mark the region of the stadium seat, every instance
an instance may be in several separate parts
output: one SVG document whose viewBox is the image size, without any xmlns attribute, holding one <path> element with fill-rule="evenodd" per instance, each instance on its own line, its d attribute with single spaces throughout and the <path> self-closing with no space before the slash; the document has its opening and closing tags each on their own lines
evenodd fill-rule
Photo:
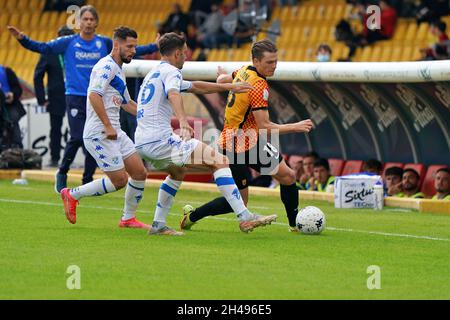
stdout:
<svg viewBox="0 0 450 320">
<path fill-rule="evenodd" d="M 426 172 L 426 168 L 423 164 L 409 163 L 404 166 L 404 170 L 407 169 L 411 169 L 416 170 L 420 177 L 420 180 L 419 185 L 421 186 L 424 180 Z"/>
<path fill-rule="evenodd" d="M 447 167 L 446 165 L 431 165 L 426 172 L 421 189 L 421 192 L 428 196 L 432 196 L 436 193 L 436 189 L 434 187 L 434 180 L 437 170 Z"/>
<path fill-rule="evenodd" d="M 350 160 L 345 162 L 345 164 L 341 174 L 342 176 L 351 174 L 360 173 L 362 170 L 363 165 L 363 161 L 359 160 Z"/>
<path fill-rule="evenodd" d="M 386 170 L 392 167 L 399 167 L 403 169 L 404 165 L 403 163 L 397 162 L 388 162 L 384 164 L 383 173 L 383 177 L 384 179 Z"/>
<path fill-rule="evenodd" d="M 329 161 L 330 171 L 331 175 L 336 176 L 340 176 L 345 164 L 345 161 L 342 159 L 331 158 L 327 160 Z"/>
</svg>

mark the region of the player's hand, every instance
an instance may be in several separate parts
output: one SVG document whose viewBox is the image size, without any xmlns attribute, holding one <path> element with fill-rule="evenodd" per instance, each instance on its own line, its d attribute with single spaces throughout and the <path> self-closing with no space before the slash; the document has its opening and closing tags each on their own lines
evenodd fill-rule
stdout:
<svg viewBox="0 0 450 320">
<path fill-rule="evenodd" d="M 297 123 L 296 124 L 296 131 L 299 132 L 309 133 L 312 130 L 313 126 L 313 122 L 309 119 L 301 121 Z"/>
<path fill-rule="evenodd" d="M 25 35 L 20 30 L 13 26 L 7 26 L 7 28 L 13 37 L 17 38 L 15 39 L 21 40 L 23 39 Z"/>
<path fill-rule="evenodd" d="M 14 98 L 14 94 L 11 92 L 7 92 L 5 95 L 5 99 L 6 103 L 8 103 L 9 104 L 13 102 Z"/>
<path fill-rule="evenodd" d="M 393 196 L 403 191 L 402 182 L 399 183 L 395 185 L 392 185 L 388 190 L 388 194 Z"/>
<path fill-rule="evenodd" d="M 180 136 L 184 141 L 188 141 L 189 140 L 193 137 L 194 133 L 194 129 L 186 122 L 187 123 L 180 124 Z"/>
<path fill-rule="evenodd" d="M 244 93 L 254 89 L 254 87 L 248 83 L 246 82 L 239 82 L 231 84 L 230 83 L 230 88 L 229 90 L 235 93 Z"/>
<path fill-rule="evenodd" d="M 159 49 L 159 41 L 161 36 L 160 33 L 157 33 L 154 43 L 158 46 Z"/>
<path fill-rule="evenodd" d="M 111 126 L 107 126 L 109 127 L 105 127 L 105 132 L 106 139 L 113 140 L 117 140 L 117 131 Z"/>
<path fill-rule="evenodd" d="M 224 74 L 225 75 L 227 74 L 226 70 L 220 66 L 218 66 L 217 71 L 217 76 L 216 78 L 220 77 L 219 76 Z"/>
<path fill-rule="evenodd" d="M 300 177 L 299 182 L 302 184 L 306 184 L 310 178 L 310 176 L 306 174 L 302 174 Z"/>
</svg>

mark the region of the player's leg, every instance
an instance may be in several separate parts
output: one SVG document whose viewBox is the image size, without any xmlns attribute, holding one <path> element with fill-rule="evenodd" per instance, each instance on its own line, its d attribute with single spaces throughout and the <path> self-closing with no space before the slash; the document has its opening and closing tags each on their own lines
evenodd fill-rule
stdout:
<svg viewBox="0 0 450 320">
<path fill-rule="evenodd" d="M 202 168 L 207 167 L 212 171 L 217 185 L 220 191 L 233 210 L 240 222 L 240 227 L 242 231 L 247 232 L 251 231 L 256 227 L 262 226 L 271 223 L 276 219 L 276 215 L 272 215 L 266 217 L 252 214 L 247 208 L 244 203 L 238 188 L 233 178 L 232 173 L 229 167 L 228 158 L 202 142 L 199 142 L 191 156 L 191 164 L 186 165 L 187 167 L 198 168 Z"/>
<path fill-rule="evenodd" d="M 233 210 L 227 200 L 223 197 L 219 197 L 194 209 L 191 205 L 186 205 L 183 209 L 184 215 L 180 223 L 180 228 L 183 229 L 189 230 L 195 223 L 208 216 L 213 216 L 231 213 Z M 248 188 L 249 172 L 247 166 L 243 164 L 230 164 L 229 166 L 234 180 L 238 189 L 239 189 L 244 204 L 247 205 L 248 201 Z"/>
<path fill-rule="evenodd" d="M 99 196 L 116 191 L 126 186 L 128 181 L 128 176 L 125 169 L 122 157 L 120 155 L 120 147 L 117 141 L 109 140 L 102 137 L 97 138 L 85 139 L 85 145 L 90 154 L 95 158 L 99 166 L 108 177 L 95 180 L 91 182 L 72 189 L 65 188 L 61 190 L 61 194 L 67 219 L 73 224 L 76 222 L 76 208 L 79 199 L 84 197 Z"/>
<path fill-rule="evenodd" d="M 55 179 L 55 192 L 60 193 L 63 188 L 66 188 L 67 184 L 67 174 L 76 156 L 78 150 L 83 144 L 83 131 L 85 119 L 85 113 L 82 112 L 82 108 L 86 108 L 86 103 L 79 100 L 84 98 L 70 95 L 66 97 L 66 107 L 68 119 L 68 123 L 70 132 L 70 139 L 67 141 L 62 160 L 59 169 L 56 174 Z"/>
<path fill-rule="evenodd" d="M 125 192 L 125 200 L 123 212 L 119 227 L 136 228 L 140 228 L 149 229 L 150 226 L 141 222 L 136 219 L 136 210 L 143 197 L 147 172 L 139 155 L 134 151 L 134 147 L 130 139 L 129 143 L 133 149 L 131 155 L 126 156 L 123 161 L 124 161 L 125 169 L 129 176 Z"/>
<path fill-rule="evenodd" d="M 290 228 L 296 228 L 296 222 L 295 222 L 298 211 L 299 203 L 299 193 L 298 188 L 296 184 L 295 173 L 292 169 L 288 167 L 285 161 L 282 161 L 279 165 L 275 174 L 271 176 L 280 182 L 280 196 L 283 203 L 284 204 L 288 219 Z"/>
<path fill-rule="evenodd" d="M 180 187 L 185 175 L 185 168 L 174 165 L 171 165 L 165 169 L 169 174 L 161 185 L 158 194 L 157 204 L 155 210 L 154 219 L 148 235 L 172 235 L 176 236 L 183 235 L 183 233 L 175 231 L 167 226 L 167 217 L 173 205 L 176 194 Z"/>
</svg>

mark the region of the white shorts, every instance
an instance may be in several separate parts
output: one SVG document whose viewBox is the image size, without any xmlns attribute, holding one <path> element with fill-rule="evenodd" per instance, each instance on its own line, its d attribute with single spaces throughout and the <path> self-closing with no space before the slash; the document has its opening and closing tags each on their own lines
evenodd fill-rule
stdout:
<svg viewBox="0 0 450 320">
<path fill-rule="evenodd" d="M 86 148 L 96 161 L 101 170 L 107 172 L 117 171 L 124 168 L 124 164 L 123 160 L 126 159 L 136 152 L 134 144 L 130 138 L 121 130 L 116 129 L 118 135 L 116 140 L 106 139 L 104 135 L 84 139 L 84 144 Z"/>
<path fill-rule="evenodd" d="M 191 139 L 187 141 L 182 140 L 177 134 L 173 134 L 165 138 L 164 138 L 140 145 L 136 146 L 136 149 L 142 158 L 153 166 L 156 170 L 162 170 L 172 165 L 180 167 L 184 166 L 190 159 L 191 154 L 193 153 L 200 141 L 196 139 Z"/>
</svg>

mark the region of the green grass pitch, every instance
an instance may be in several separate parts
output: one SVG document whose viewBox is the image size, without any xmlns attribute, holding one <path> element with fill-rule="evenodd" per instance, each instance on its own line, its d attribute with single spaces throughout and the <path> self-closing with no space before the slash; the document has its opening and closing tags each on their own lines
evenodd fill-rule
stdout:
<svg viewBox="0 0 450 320">
<path fill-rule="evenodd" d="M 66 221 L 59 196 L 55 195 L 51 183 L 32 181 L 26 186 L 15 186 L 9 181 L 0 181 L 0 299 L 293 299 L 450 299 L 450 216 L 417 213 L 413 211 L 389 209 L 378 212 L 370 210 L 337 210 L 329 203 L 301 201 L 301 206 L 312 205 L 320 207 L 326 214 L 327 228 L 320 236 L 309 236 L 289 233 L 283 206 L 279 198 L 250 196 L 249 209 L 262 214 L 278 213 L 279 217 L 277 223 L 247 234 L 241 233 L 233 214 L 203 220 L 183 237 L 149 237 L 144 230 L 121 229 L 117 227 L 123 205 L 123 191 L 101 197 L 82 199 L 79 207 L 77 225 L 71 225 Z M 168 220 L 170 226 L 178 228 L 182 206 L 187 203 L 197 206 L 218 195 L 214 193 L 180 190 Z M 157 194 L 157 188 L 147 188 L 137 216 L 146 223 L 151 223 Z M 72 275 L 66 271 L 71 264 L 80 267 L 80 290 L 69 290 L 66 285 L 67 279 Z M 369 290 L 367 284 L 369 278 L 368 267 L 374 265 L 380 268 L 379 276 L 381 288 Z"/>
</svg>

